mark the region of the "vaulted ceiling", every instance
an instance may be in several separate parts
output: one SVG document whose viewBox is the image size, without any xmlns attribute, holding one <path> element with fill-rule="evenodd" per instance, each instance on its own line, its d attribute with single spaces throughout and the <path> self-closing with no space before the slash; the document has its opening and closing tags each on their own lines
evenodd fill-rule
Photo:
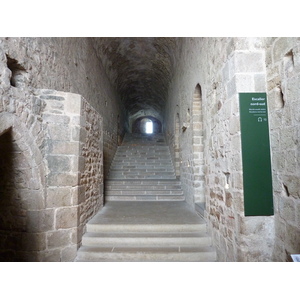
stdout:
<svg viewBox="0 0 300 300">
<path fill-rule="evenodd" d="M 111 82 L 115 87 L 120 95 L 129 116 L 137 113 L 142 110 L 152 113 L 153 116 L 158 115 L 162 115 L 164 108 L 169 85 L 175 68 L 176 59 L 178 54 L 179 38 L 132 37 L 124 38 L 107 37 L 105 38 L 96 38 L 95 43 L 98 54 L 100 56 L 102 63 Z"/>
</svg>

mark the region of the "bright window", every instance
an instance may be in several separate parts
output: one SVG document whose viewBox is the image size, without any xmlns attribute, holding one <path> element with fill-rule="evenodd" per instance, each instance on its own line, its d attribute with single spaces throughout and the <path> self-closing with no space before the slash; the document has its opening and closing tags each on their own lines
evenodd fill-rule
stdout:
<svg viewBox="0 0 300 300">
<path fill-rule="evenodd" d="M 148 134 L 152 134 L 153 132 L 153 123 L 150 119 L 150 121 L 147 121 L 146 124 L 146 133 Z"/>
</svg>

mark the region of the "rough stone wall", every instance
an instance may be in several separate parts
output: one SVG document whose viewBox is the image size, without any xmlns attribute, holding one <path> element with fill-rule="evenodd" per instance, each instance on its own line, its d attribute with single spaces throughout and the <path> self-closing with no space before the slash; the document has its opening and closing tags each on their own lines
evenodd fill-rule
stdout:
<svg viewBox="0 0 300 300">
<path fill-rule="evenodd" d="M 33 261 L 69 261 L 74 259 L 84 231 L 84 225 L 103 204 L 103 137 L 104 125 L 109 133 L 116 131 L 119 107 L 117 99 L 95 54 L 89 39 L 65 38 L 0 38 L 0 136 L 1 148 L 8 152 L 7 156 L 1 156 L 0 167 L 1 172 L 0 199 L 2 210 L 0 214 L 0 251 L 2 260 Z M 111 109 L 115 110 L 113 114 L 106 113 Z"/>
<path fill-rule="evenodd" d="M 0 125 L 0 147 L 2 151 L 0 166 L 1 177 L 0 186 L 0 256 L 2 261 L 73 261 L 75 257 L 87 221 L 96 213 L 103 204 L 103 155 L 102 118 L 91 106 L 88 102 L 79 95 L 48 90 L 32 90 L 32 95 L 11 87 L 7 92 L 11 101 L 5 101 L 5 96 L 1 97 Z"/>
<path fill-rule="evenodd" d="M 208 229 L 212 234 L 219 261 L 266 261 L 275 260 L 273 253 L 276 242 L 275 233 L 281 236 L 281 241 L 277 243 L 282 252 L 283 244 L 289 242 L 290 248 L 297 249 L 298 241 L 294 238 L 299 229 L 299 209 L 296 191 L 299 185 L 297 176 L 285 177 L 291 180 L 290 187 L 281 185 L 280 193 L 288 192 L 287 201 L 283 204 L 275 204 L 275 208 L 281 206 L 281 214 L 292 214 L 288 223 L 283 222 L 282 217 L 278 224 L 277 209 L 274 217 L 244 217 L 243 190 L 243 178 L 239 113 L 239 92 L 267 92 L 267 79 L 269 86 L 275 76 L 268 73 L 266 66 L 270 66 L 270 59 L 266 52 L 266 45 L 273 39 L 251 38 L 183 38 L 178 68 L 171 84 L 166 111 L 166 131 L 169 142 L 173 144 L 176 136 L 175 122 L 172 117 L 179 113 L 180 126 L 179 143 L 181 177 L 187 201 L 194 206 L 194 184 L 193 177 L 196 170 L 193 166 L 193 138 L 192 107 L 193 93 L 197 84 L 200 84 L 202 93 L 204 165 L 206 212 L 206 218 L 208 222 Z M 273 123 L 279 119 L 273 119 L 271 110 L 270 115 L 272 153 L 273 161 L 281 161 L 282 152 L 274 152 L 274 136 L 283 145 L 290 142 L 290 148 L 293 154 L 286 164 L 290 166 L 295 162 L 297 157 L 296 152 L 298 145 L 296 134 L 300 127 L 296 125 L 297 117 L 296 111 L 288 128 L 295 128 L 284 136 L 278 137 L 282 124 L 278 125 L 276 132 Z M 286 86 L 295 91 L 291 101 L 294 105 L 296 101 L 297 88 L 291 85 L 297 79 L 292 76 L 286 82 Z M 290 48 L 282 55 L 286 62 L 291 60 Z M 273 54 L 278 52 L 278 48 L 272 48 Z M 279 62 L 272 60 L 273 68 Z M 294 228 L 290 235 L 286 230 Z M 272 103 L 268 109 L 273 110 Z M 282 237 L 284 231 L 286 238 Z M 291 176 L 289 172 L 285 175 Z"/>
<path fill-rule="evenodd" d="M 300 48 L 300 42 L 299 38 L 264 38 L 263 45 L 266 50 L 267 82 L 267 88 L 269 101 L 270 131 L 272 154 L 273 180 L 275 215 L 275 245 L 273 255 L 273 261 L 290 261 L 290 254 L 296 253 L 300 253 L 300 124 Z"/>
<path fill-rule="evenodd" d="M 103 67 L 97 53 L 96 42 L 94 38 L 57 37 L 29 38 L 31 37 L 0 38 L 0 46 L 3 50 L 3 54 L 9 58 L 11 70 L 13 68 L 13 79 L 19 87 L 31 87 L 39 89 L 50 89 L 78 94 L 82 95 L 92 106 L 103 117 L 104 143 L 104 149 L 105 171 L 108 169 L 117 147 L 118 141 L 123 134 L 122 128 L 117 125 L 125 123 L 124 109 L 120 105 L 119 97 L 110 83 Z"/>
</svg>

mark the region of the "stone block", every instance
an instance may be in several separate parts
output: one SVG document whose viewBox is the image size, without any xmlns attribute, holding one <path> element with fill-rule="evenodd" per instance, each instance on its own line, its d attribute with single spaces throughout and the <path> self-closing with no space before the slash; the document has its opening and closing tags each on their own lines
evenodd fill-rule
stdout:
<svg viewBox="0 0 300 300">
<path fill-rule="evenodd" d="M 71 188 L 69 187 L 55 187 L 53 188 L 48 188 L 47 191 L 47 197 L 46 204 L 47 208 L 52 208 L 59 207 L 68 206 L 72 205 L 72 197 Z"/>
<path fill-rule="evenodd" d="M 83 201 L 87 200 L 86 199 L 85 195 L 86 189 L 85 185 L 82 185 L 77 187 L 73 189 L 72 190 L 72 199 L 73 205 L 78 205 L 85 202 Z"/>
<path fill-rule="evenodd" d="M 79 143 L 77 142 L 59 141 L 53 141 L 51 146 L 51 154 L 55 154 L 70 155 L 79 155 Z"/>
<path fill-rule="evenodd" d="M 79 181 L 79 174 L 77 173 L 50 173 L 47 177 L 48 182 L 47 180 L 49 186 L 74 186 L 78 185 Z"/>
<path fill-rule="evenodd" d="M 237 74 L 234 78 L 236 81 L 236 93 L 244 92 L 255 91 L 254 81 L 253 74 Z"/>
<path fill-rule="evenodd" d="M 229 62 L 227 62 L 223 68 L 222 70 L 222 74 L 223 82 L 226 84 L 229 80 L 230 82 L 231 77 L 230 79 L 229 66 Z"/>
<path fill-rule="evenodd" d="M 45 105 L 46 104 L 44 108 L 44 112 L 52 114 L 63 114 L 64 112 L 64 102 L 62 101 L 58 101 L 52 100 L 54 101 L 45 101 Z"/>
<path fill-rule="evenodd" d="M 65 229 L 69 228 L 76 227 L 78 223 L 78 207 L 67 207 L 65 208 L 58 208 L 56 212 L 56 229 Z"/>
<path fill-rule="evenodd" d="M 62 261 L 61 258 L 61 249 L 50 249 L 43 251 L 39 254 L 39 261 L 42 262 L 58 262 Z"/>
<path fill-rule="evenodd" d="M 51 155 L 50 154 L 47 158 L 49 171 L 50 170 L 53 173 L 59 173 L 70 172 L 71 170 L 71 157 L 67 156 Z"/>
<path fill-rule="evenodd" d="M 64 262 L 73 262 L 75 259 L 77 254 L 77 250 L 78 246 L 75 244 L 76 245 L 71 245 L 62 249 L 61 252 L 61 261 Z"/>
<path fill-rule="evenodd" d="M 81 95 L 77 94 L 67 93 L 65 99 L 64 103 L 65 107 L 65 113 L 68 114 L 75 114 L 80 115 L 83 102 L 82 99 Z"/>
<path fill-rule="evenodd" d="M 71 234 L 70 230 L 56 230 L 58 231 L 47 232 L 47 236 L 46 237 L 47 241 L 47 245 L 48 249 L 54 248 L 58 248 L 69 245 L 71 241 Z"/>
<path fill-rule="evenodd" d="M 82 129 L 78 126 L 74 126 L 72 127 L 71 140 L 73 141 L 80 142 L 80 132 Z"/>
<path fill-rule="evenodd" d="M 57 95 L 53 95 L 45 93 L 46 94 L 41 95 L 40 98 L 40 99 L 48 101 L 64 101 L 65 99 L 64 97 Z"/>
<path fill-rule="evenodd" d="M 265 59 L 264 52 L 262 51 L 258 52 L 244 51 L 236 51 L 234 54 L 235 73 L 254 73 L 265 72 Z"/>
<path fill-rule="evenodd" d="M 54 210 L 50 209 L 46 209 L 48 210 L 28 211 L 27 212 L 27 221 L 26 225 L 27 229 L 27 232 L 34 233 L 42 232 L 52 230 L 54 226 Z"/>
<path fill-rule="evenodd" d="M 77 157 L 79 156 L 73 156 L 72 159 L 72 167 L 71 171 L 74 173 L 79 172 L 84 172 L 85 168 L 85 165 L 86 161 L 85 157 L 81 156 Z"/>
<path fill-rule="evenodd" d="M 44 209 L 45 207 L 44 194 L 42 190 L 34 190 L 24 189 L 20 189 L 19 191 L 19 195 L 22 202 L 22 208 L 23 208 L 27 210 L 37 210 Z"/>
<path fill-rule="evenodd" d="M 237 93 L 236 82 L 236 80 L 234 76 L 228 83 L 226 87 L 228 88 L 226 88 L 227 94 L 227 98 L 231 98 L 233 96 Z"/>
<path fill-rule="evenodd" d="M 42 115 L 43 121 L 44 123 L 57 124 L 64 125 L 68 125 L 70 122 L 70 118 L 69 116 L 57 114 L 43 113 Z"/>
<path fill-rule="evenodd" d="M 22 234 L 22 250 L 25 251 L 40 251 L 46 249 L 46 234 L 44 233 L 29 233 L 25 232 L 23 233 Z"/>
<path fill-rule="evenodd" d="M 56 124 L 48 124 L 47 128 L 48 128 L 49 135 L 52 141 L 53 140 L 70 141 L 71 139 L 71 131 L 70 127 L 66 125 Z"/>
<path fill-rule="evenodd" d="M 265 92 L 266 90 L 266 74 L 264 73 L 258 73 L 254 74 L 254 88 L 255 92 Z"/>
</svg>

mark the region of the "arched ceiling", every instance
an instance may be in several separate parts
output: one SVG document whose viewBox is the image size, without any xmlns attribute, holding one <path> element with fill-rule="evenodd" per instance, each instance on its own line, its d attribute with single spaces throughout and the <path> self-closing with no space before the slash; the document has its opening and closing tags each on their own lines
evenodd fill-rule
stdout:
<svg viewBox="0 0 300 300">
<path fill-rule="evenodd" d="M 136 37 L 121 38 L 108 37 L 104 38 L 95 38 L 96 49 L 108 76 L 112 84 L 118 91 L 127 111 L 130 117 L 142 110 L 146 110 L 151 112 L 155 115 L 162 115 L 168 90 L 169 84 L 172 78 L 178 52 L 179 38 L 149 37 L 144 37 L 140 38 Z"/>
</svg>

